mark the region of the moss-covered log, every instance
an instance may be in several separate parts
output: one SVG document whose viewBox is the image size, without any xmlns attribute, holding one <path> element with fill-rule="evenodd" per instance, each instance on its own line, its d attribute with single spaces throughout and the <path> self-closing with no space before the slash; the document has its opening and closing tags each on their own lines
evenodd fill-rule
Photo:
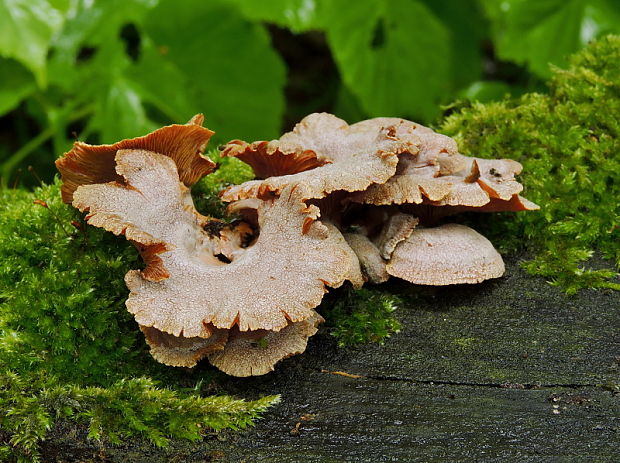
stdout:
<svg viewBox="0 0 620 463">
<path fill-rule="evenodd" d="M 375 344 L 343 348 L 326 332 L 312 339 L 305 355 L 284 361 L 273 375 L 248 379 L 221 378 L 211 386 L 222 392 L 247 395 L 282 393 L 282 401 L 252 430 L 209 437 L 199 444 L 174 443 L 168 450 L 158 450 L 141 440 L 122 446 L 100 445 L 87 441 L 79 429 L 59 425 L 43 448 L 50 461 L 77 462 L 91 458 L 109 462 L 172 461 L 276 462 L 475 461 L 555 461 L 559 458 L 593 461 L 613 461 L 620 445 L 620 342 L 620 292 L 587 290 L 572 298 L 519 268 L 520 257 L 509 258 L 507 277 L 480 285 L 425 290 L 408 288 L 397 284 L 390 286 L 406 303 L 397 313 L 403 328 L 382 346 Z"/>
</svg>

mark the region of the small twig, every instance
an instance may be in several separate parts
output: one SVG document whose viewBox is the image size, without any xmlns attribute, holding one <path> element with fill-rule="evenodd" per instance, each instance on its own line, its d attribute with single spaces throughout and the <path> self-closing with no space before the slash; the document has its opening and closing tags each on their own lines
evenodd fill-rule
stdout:
<svg viewBox="0 0 620 463">
<path fill-rule="evenodd" d="M 49 210 L 52 215 L 64 233 L 68 238 L 71 238 L 71 236 L 64 227 L 60 218 L 49 206 L 45 201 L 38 199 L 33 200 L 33 204 L 43 207 Z"/>
<path fill-rule="evenodd" d="M 44 185 L 42 180 L 34 169 L 32 165 L 29 165 L 28 168 L 28 172 L 38 181 L 40 186 Z"/>
<path fill-rule="evenodd" d="M 325 373 L 342 376 L 345 377 L 355 379 L 360 379 L 365 378 L 365 376 L 347 373 L 348 372 L 338 371 L 334 371 L 324 370 L 325 369 L 321 370 L 321 373 Z"/>
<path fill-rule="evenodd" d="M 14 180 L 12 187 L 12 189 L 16 189 L 18 187 L 20 179 L 21 179 L 22 169 L 18 169 L 17 172 L 17 174 Z"/>
</svg>

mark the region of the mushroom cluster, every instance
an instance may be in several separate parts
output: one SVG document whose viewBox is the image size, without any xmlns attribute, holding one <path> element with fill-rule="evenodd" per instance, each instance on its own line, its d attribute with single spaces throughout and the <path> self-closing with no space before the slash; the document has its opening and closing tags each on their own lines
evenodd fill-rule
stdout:
<svg viewBox="0 0 620 463">
<path fill-rule="evenodd" d="M 236 139 L 222 147 L 222 156 L 234 156 L 252 167 L 257 179 L 221 191 L 233 221 L 199 215 L 193 204 L 189 187 L 215 169 L 215 164 L 202 154 L 213 132 L 202 127 L 203 116 L 196 116 L 186 124 L 166 126 L 143 137 L 97 147 L 79 142 L 56 163 L 63 179 L 62 199 L 85 213 L 88 223 L 125 237 L 137 247 L 145 263 L 144 270 L 130 270 L 125 278 L 130 294 L 126 304 L 144 334 L 153 357 L 166 365 L 192 367 L 205 356 L 216 367 L 234 376 L 262 375 L 272 370 L 278 361 L 304 351 L 309 338 L 323 319 L 315 310 L 328 288 L 336 288 L 347 282 L 358 288 L 366 282 L 381 283 L 394 276 L 419 284 L 440 285 L 477 282 L 503 275 L 503 260 L 488 240 L 468 227 L 454 224 L 436 226 L 440 217 L 467 210 L 494 211 L 532 210 L 538 207 L 518 195 L 522 187 L 514 178 L 522 166 L 511 160 L 485 160 L 460 155 L 453 140 L 418 124 L 395 118 L 377 118 L 350 125 L 331 114 L 311 114 L 277 141 L 247 143 Z"/>
</svg>

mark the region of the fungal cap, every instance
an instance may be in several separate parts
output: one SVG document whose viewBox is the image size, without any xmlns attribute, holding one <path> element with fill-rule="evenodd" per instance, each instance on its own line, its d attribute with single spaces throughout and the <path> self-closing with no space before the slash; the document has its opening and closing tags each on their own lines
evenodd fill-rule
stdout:
<svg viewBox="0 0 620 463">
<path fill-rule="evenodd" d="M 146 341 L 150 348 L 150 353 L 155 360 L 168 366 L 185 367 L 194 367 L 198 362 L 209 354 L 214 352 L 223 350 L 230 333 L 226 330 L 213 329 L 210 336 L 206 338 L 202 337 L 194 337 L 188 338 L 180 336 L 178 337 L 151 327 L 140 325 L 140 329 L 144 333 Z"/>
<path fill-rule="evenodd" d="M 228 329 L 235 325 L 242 331 L 264 329 L 277 331 L 287 326 L 289 321 L 301 321 L 311 316 L 314 308 L 321 302 L 327 286 L 338 287 L 347 279 L 361 278 L 352 265 L 352 253 L 335 227 L 322 224 L 317 218 L 319 213 L 317 206 L 306 206 L 302 200 L 304 194 L 302 186 L 288 186 L 280 197 L 262 201 L 257 211 L 260 233 L 258 238 L 245 248 L 234 244 L 244 240 L 228 236 L 219 238 L 204 229 L 210 220 L 198 214 L 193 207 L 188 190 L 179 180 L 174 162 L 166 156 L 142 150 L 120 150 L 116 156 L 117 170 L 125 181 L 82 186 L 75 192 L 74 205 L 83 211 L 88 210 L 87 220 L 92 224 L 125 236 L 148 250 L 156 245 L 157 253 L 151 253 L 150 263 L 157 266 L 157 271 L 129 271 L 125 279 L 130 292 L 127 307 L 139 323 L 177 336 L 206 337 L 205 324 Z M 221 258 L 220 253 L 229 258 L 229 264 Z M 230 232 L 246 233 L 240 228 Z M 159 278 L 148 278 L 156 272 Z"/>
<path fill-rule="evenodd" d="M 204 117 L 199 113 L 191 119 L 188 123 L 183 125 L 177 124 L 166 126 L 144 136 L 132 139 L 123 140 L 110 145 L 91 145 L 78 141 L 74 143 L 73 148 L 56 161 L 56 166 L 60 173 L 63 184 L 61 188 L 62 199 L 66 203 L 72 204 L 74 191 L 81 185 L 96 184 L 122 180 L 115 170 L 116 165 L 115 158 L 117 151 L 125 149 L 140 149 L 156 152 L 170 157 L 176 164 L 181 180 L 186 186 L 190 186 L 207 174 L 214 170 L 216 164 L 201 154 L 214 132 L 202 127 Z"/>
<path fill-rule="evenodd" d="M 365 121 L 351 125 L 331 114 L 315 113 L 304 118 L 292 131 L 271 142 L 257 142 L 250 144 L 237 141 L 231 142 L 224 150 L 224 155 L 238 157 L 252 166 L 259 177 L 268 177 L 264 180 L 257 180 L 230 187 L 221 194 L 223 200 L 229 202 L 252 197 L 258 197 L 269 192 L 278 195 L 288 184 L 303 183 L 307 188 L 307 199 L 320 199 L 337 190 L 342 190 L 350 192 L 363 190 L 373 183 L 383 183 L 395 173 L 398 154 L 405 152 L 417 152 L 416 138 L 400 127 L 402 120 L 398 124 L 391 120 L 389 125 L 382 118 Z"/>
<path fill-rule="evenodd" d="M 402 242 L 396 247 L 386 268 L 388 273 L 416 284 L 429 285 L 444 285 L 470 283 L 478 283 L 485 280 L 502 276 L 505 270 L 503 261 L 500 255 L 486 238 L 470 228 L 462 225 L 454 224 L 449 224 L 432 228 L 416 228 L 408 239 Z"/>
<path fill-rule="evenodd" d="M 234 157 L 251 166 L 255 175 L 259 179 L 265 179 L 269 177 L 288 175 L 299 173 L 331 163 L 326 159 L 318 159 L 316 153 L 311 150 L 303 150 L 288 152 L 279 147 L 277 141 L 269 142 L 263 141 L 255 142 L 250 144 L 240 140 L 233 140 L 227 144 L 222 152 L 222 157 Z"/>
<path fill-rule="evenodd" d="M 395 176 L 384 182 L 370 185 L 368 189 L 354 193 L 347 201 L 377 205 L 404 204 L 429 204 L 435 206 L 461 206 L 475 208 L 482 207 L 493 201 L 493 210 L 504 210 L 508 211 L 529 210 L 536 207 L 532 202 L 520 207 L 514 199 L 524 188 L 514 177 L 521 172 L 522 166 L 518 162 L 507 159 L 492 160 L 465 156 L 458 153 L 456 142 L 452 139 L 423 126 L 411 123 L 416 128 L 411 131 L 418 137 L 419 150 L 417 153 L 407 152 L 400 154 Z M 391 118 L 381 118 L 387 122 Z"/>
<path fill-rule="evenodd" d="M 383 283 L 389 279 L 389 275 L 386 270 L 385 262 L 381 256 L 378 247 L 367 237 L 359 233 L 345 233 L 344 236 L 348 244 L 355 253 L 360 263 L 363 274 L 368 282 L 375 284 Z"/>
<path fill-rule="evenodd" d="M 408 214 L 397 213 L 390 216 L 381 231 L 375 242 L 382 257 L 387 260 L 390 258 L 394 250 L 399 243 L 409 237 L 420 220 Z"/>
<path fill-rule="evenodd" d="M 261 330 L 257 332 L 241 332 L 235 329 L 231 334 L 227 344 L 223 350 L 209 354 L 210 363 L 225 373 L 234 376 L 243 377 L 264 375 L 274 370 L 275 364 L 284 359 L 304 352 L 307 346 L 308 338 L 316 333 L 318 325 L 324 321 L 320 315 L 314 311 L 308 319 L 298 322 L 292 322 L 278 332 Z"/>
</svg>

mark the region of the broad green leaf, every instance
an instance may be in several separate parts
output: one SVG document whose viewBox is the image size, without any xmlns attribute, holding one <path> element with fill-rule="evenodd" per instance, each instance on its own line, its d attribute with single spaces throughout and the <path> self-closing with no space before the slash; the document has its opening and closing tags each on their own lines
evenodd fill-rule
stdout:
<svg viewBox="0 0 620 463">
<path fill-rule="evenodd" d="M 578 50 L 589 41 L 603 33 L 612 32 L 620 32 L 620 16 L 612 0 L 505 0 L 498 6 L 489 0 L 483 2 L 488 15 L 493 19 L 495 42 L 500 58 L 527 65 L 531 70 L 540 76 L 547 77 L 551 74 L 550 65 L 565 66 L 567 56 Z"/>
<path fill-rule="evenodd" d="M 184 2 L 181 9 L 176 1 L 164 0 L 145 18 L 144 27 L 152 45 L 157 52 L 149 55 L 151 74 L 141 78 L 132 73 L 132 77 L 147 95 L 170 94 L 175 89 L 188 95 L 189 108 L 184 101 L 172 99 L 167 102 L 171 107 L 168 113 L 182 116 L 181 122 L 187 120 L 195 113 L 204 113 L 207 127 L 216 131 L 218 139 L 224 140 L 232 138 L 265 139 L 276 137 L 280 131 L 284 103 L 283 92 L 285 73 L 282 61 L 271 47 L 268 35 L 262 26 L 247 22 L 234 8 L 220 2 L 195 0 Z M 157 59 L 161 64 L 161 72 L 158 71 Z"/>
<path fill-rule="evenodd" d="M 15 60 L 0 58 L 0 115 L 7 113 L 20 103 L 27 96 L 36 89 L 36 84 L 31 73 Z"/>
<path fill-rule="evenodd" d="M 354 123 L 362 120 L 366 118 L 366 116 L 361 108 L 358 100 L 352 93 L 346 85 L 341 84 L 339 88 L 333 110 L 334 114 L 343 119 L 349 123 Z"/>
<path fill-rule="evenodd" d="M 120 38 L 122 27 L 128 24 L 139 24 L 146 11 L 154 4 L 153 0 L 108 0 L 104 2 L 92 2 L 77 0 L 73 5 L 66 24 L 61 33 L 56 36 L 54 42 L 54 53 L 49 63 L 50 81 L 66 93 L 77 110 L 89 105 L 93 107 L 93 117 L 79 137 L 84 138 L 96 131 L 100 136 L 97 141 L 112 142 L 124 138 L 142 135 L 155 126 L 147 117 L 140 90 L 125 74 L 131 63 L 127 50 L 127 43 Z M 53 101 L 51 106 L 47 108 L 48 118 L 52 122 L 59 108 L 68 99 L 60 94 L 62 99 Z M 59 130 L 54 137 L 55 147 L 64 146 L 64 130 Z M 65 123 L 61 120 L 56 122 L 60 127 Z"/>
<path fill-rule="evenodd" d="M 139 60 L 128 69 L 126 74 L 132 81 L 144 100 L 153 105 L 171 121 L 180 122 L 186 121 L 195 113 L 201 111 L 190 100 L 185 84 L 187 78 L 179 68 L 172 62 L 162 57 L 161 52 L 151 44 L 144 44 Z"/>
<path fill-rule="evenodd" d="M 61 32 L 55 36 L 53 41 L 54 53 L 50 64 L 52 68 L 51 73 L 59 70 L 63 75 L 71 71 L 71 67 L 77 63 L 79 51 L 85 47 L 92 47 L 94 52 L 98 46 L 105 46 L 108 42 L 117 40 L 122 26 L 129 24 L 139 24 L 147 11 L 154 6 L 157 0 L 110 0 L 95 2 L 84 0 L 77 0 L 74 5 Z"/>
<path fill-rule="evenodd" d="M 327 32 L 328 40 L 344 82 L 359 100 L 365 112 L 373 116 L 405 116 L 420 120 L 428 121 L 437 115 L 438 105 L 445 97 L 450 88 L 449 84 L 451 52 L 449 32 L 427 7 L 417 1 L 407 0 L 358 0 L 353 7 L 349 1 L 335 0 L 327 3 L 321 22 Z"/>
<path fill-rule="evenodd" d="M 503 81 L 476 81 L 461 91 L 459 95 L 470 100 L 474 100 L 485 103 L 491 101 L 495 101 L 500 100 L 507 96 L 513 95 L 520 92 Z"/>
<path fill-rule="evenodd" d="M 93 115 L 88 128 L 100 133 L 100 143 L 110 143 L 123 139 L 143 135 L 154 129 L 155 125 L 149 120 L 142 104 L 142 97 L 135 85 L 126 77 L 125 71 L 130 65 L 130 59 L 125 55 L 123 44 L 119 39 L 102 46 L 92 65 L 91 72 L 93 72 L 92 85 L 85 84 L 82 97 L 89 96 L 95 104 Z M 110 67 L 106 69 L 106 63 L 112 63 Z"/>
<path fill-rule="evenodd" d="M 587 45 L 591 41 L 606 34 L 613 33 L 617 34 L 620 33 L 620 1 L 616 0 L 593 0 L 585 4 L 584 12 L 584 16 L 580 33 L 580 38 L 583 46 Z"/>
<path fill-rule="evenodd" d="M 550 75 L 549 62 L 560 65 L 564 64 L 566 56 L 580 48 L 579 35 L 583 13 L 583 0 L 509 0 L 506 12 L 506 28 L 502 31 L 497 44 L 500 57 L 522 63 L 527 63 L 532 70 L 542 76 Z"/>
<path fill-rule="evenodd" d="M 320 6 L 320 0 L 273 0 L 267 1 L 245 0 L 226 0 L 228 3 L 237 5 L 240 9 L 243 15 L 249 19 L 274 23 L 289 28 L 294 32 L 301 32 L 317 26 L 317 11 Z"/>
<path fill-rule="evenodd" d="M 469 84 L 473 81 L 479 79 L 483 71 L 482 53 L 482 43 L 488 34 L 488 25 L 477 0 L 424 0 L 425 4 L 441 21 L 448 30 L 451 38 L 451 44 L 454 51 L 454 63 L 452 67 L 453 73 L 452 77 L 455 88 L 459 88 Z"/>
<path fill-rule="evenodd" d="M 147 117 L 142 104 L 141 96 L 132 86 L 130 82 L 118 76 L 100 96 L 91 124 L 93 128 L 101 132 L 101 143 L 112 143 L 122 139 L 143 135 L 157 128 Z"/>
<path fill-rule="evenodd" d="M 46 0 L 0 0 L 0 56 L 16 59 L 33 72 L 39 85 L 43 87 L 46 83 L 46 72 L 45 63 L 51 39 L 54 33 L 62 27 L 63 17 L 61 11 L 57 10 Z"/>
</svg>

